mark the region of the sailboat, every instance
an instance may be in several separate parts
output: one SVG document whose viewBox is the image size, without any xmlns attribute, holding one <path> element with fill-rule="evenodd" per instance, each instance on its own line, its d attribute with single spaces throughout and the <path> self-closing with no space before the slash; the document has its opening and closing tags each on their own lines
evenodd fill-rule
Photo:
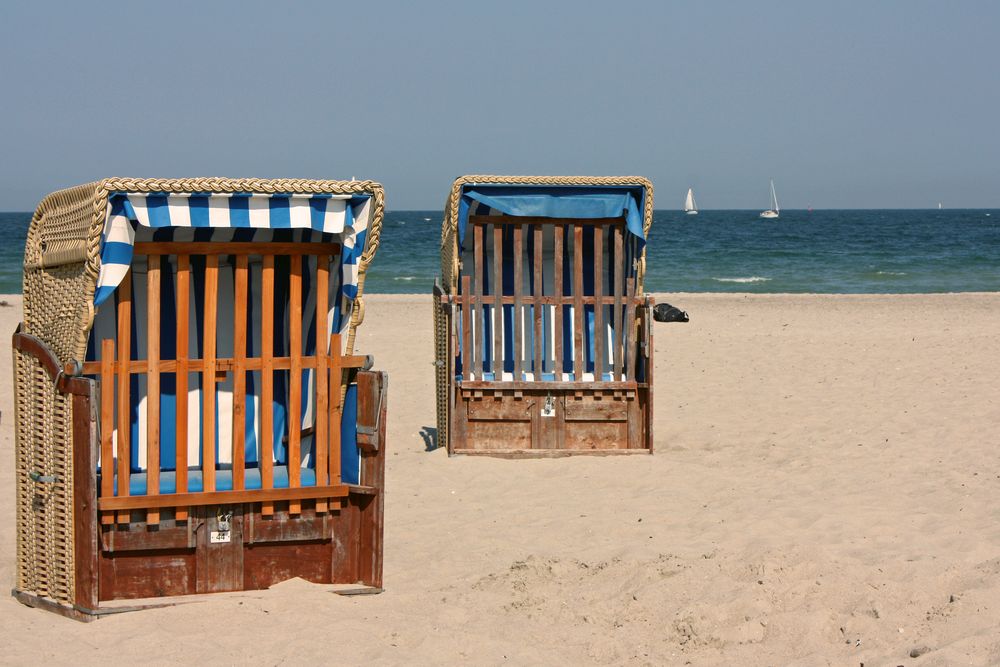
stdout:
<svg viewBox="0 0 1000 667">
<path fill-rule="evenodd" d="M 779 217 L 780 211 L 776 196 L 773 179 L 770 180 L 771 208 L 760 213 L 759 218 L 776 219 Z"/>
<path fill-rule="evenodd" d="M 689 215 L 697 215 L 698 213 L 697 206 L 694 197 L 692 188 L 689 188 L 685 201 L 684 207 L 684 211 Z"/>
</svg>

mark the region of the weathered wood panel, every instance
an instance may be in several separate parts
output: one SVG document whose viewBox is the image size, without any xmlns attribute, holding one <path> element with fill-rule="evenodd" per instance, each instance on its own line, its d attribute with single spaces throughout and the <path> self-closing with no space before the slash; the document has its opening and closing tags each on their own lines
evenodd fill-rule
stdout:
<svg viewBox="0 0 1000 667">
<path fill-rule="evenodd" d="M 73 529 L 75 572 L 74 602 L 78 606 L 93 610 L 98 604 L 98 582 L 99 570 L 97 488 L 96 472 L 98 459 L 97 418 L 93 388 L 95 383 L 87 381 L 91 390 L 90 395 L 72 395 L 73 460 Z M 113 388 L 113 380 L 107 385 Z M 113 345 L 104 347 L 113 350 Z M 107 448 L 110 453 L 110 442 Z"/>
<path fill-rule="evenodd" d="M 625 400 L 608 398 L 601 400 L 596 400 L 592 396 L 579 400 L 572 398 L 565 398 L 565 420 L 570 421 L 626 421 L 628 414 L 627 406 L 629 401 Z"/>
<path fill-rule="evenodd" d="M 531 421 L 531 413 L 535 408 L 536 400 L 517 400 L 509 399 L 496 400 L 492 398 L 481 400 L 468 401 L 468 419 L 473 420 L 527 421 Z"/>
<path fill-rule="evenodd" d="M 331 583 L 332 551 L 329 540 L 318 541 L 269 544 L 255 544 L 243 553 L 244 567 L 243 590 L 260 590 L 289 579 L 297 577 L 315 583 Z"/>
<path fill-rule="evenodd" d="M 193 510 L 201 522 L 201 526 L 197 532 L 197 593 L 221 592 L 240 590 L 243 584 L 243 518 L 241 505 L 228 505 L 223 507 L 199 507 Z M 211 532 L 219 529 L 217 517 L 219 512 L 231 514 L 230 525 L 230 541 L 221 543 L 213 543 L 210 538 Z"/>
<path fill-rule="evenodd" d="M 567 422 L 564 448 L 569 449 L 584 449 L 588 450 L 611 449 L 628 449 L 628 432 L 627 423 L 618 421 L 588 421 L 586 422 Z"/>
<path fill-rule="evenodd" d="M 198 592 L 196 574 L 196 555 L 193 549 L 134 551 L 120 554 L 102 554 L 100 561 L 99 590 L 99 600 L 129 599 L 183 595 L 190 595 Z"/>
<path fill-rule="evenodd" d="M 466 425 L 468 444 L 477 449 L 532 449 L 532 427 L 530 421 L 520 421 L 468 420 Z"/>
</svg>

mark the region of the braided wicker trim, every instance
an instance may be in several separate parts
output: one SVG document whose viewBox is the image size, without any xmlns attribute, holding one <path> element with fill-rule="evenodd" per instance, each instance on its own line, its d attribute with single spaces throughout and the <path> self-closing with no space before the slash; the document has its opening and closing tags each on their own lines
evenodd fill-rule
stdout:
<svg viewBox="0 0 1000 667">
<path fill-rule="evenodd" d="M 448 199 L 446 203 L 442 231 L 441 259 L 442 263 L 442 285 L 449 294 L 455 294 L 458 272 L 458 252 L 457 237 L 459 202 L 463 186 L 470 184 L 502 184 L 525 185 L 576 186 L 640 186 L 646 190 L 643 218 L 643 232 L 648 241 L 653 217 L 653 185 L 648 178 L 637 176 L 607 177 L 577 176 L 512 176 L 490 175 L 468 175 L 457 178 L 454 182 Z M 639 261 L 636 291 L 641 293 L 645 264 L 645 251 Z"/>
</svg>

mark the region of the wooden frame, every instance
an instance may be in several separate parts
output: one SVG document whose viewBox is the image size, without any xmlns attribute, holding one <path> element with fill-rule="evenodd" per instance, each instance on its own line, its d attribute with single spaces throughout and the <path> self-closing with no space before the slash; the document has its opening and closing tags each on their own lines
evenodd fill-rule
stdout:
<svg viewBox="0 0 1000 667">
<path fill-rule="evenodd" d="M 510 457 L 548 457 L 575 454 L 627 454 L 652 452 L 653 344 L 651 322 L 652 297 L 636 294 L 636 280 L 624 263 L 625 218 L 571 219 L 469 215 L 465 238 L 471 240 L 472 266 L 461 271 L 457 294 L 441 294 L 439 305 L 447 321 L 448 357 L 463 366 L 460 380 L 452 372 L 448 397 L 448 454 L 477 454 Z M 544 226 L 551 226 L 552 264 L 551 294 L 543 287 Z M 502 289 L 504 235 L 513 249 L 511 289 Z M 524 256 L 528 237 L 533 243 L 531 286 L 525 286 Z M 514 321 L 507 328 L 514 339 L 506 351 L 499 330 L 505 317 Z M 605 293 L 605 253 L 614 278 Z M 551 352 L 543 353 L 543 337 L 551 335 Z M 585 276 L 599 276 L 592 284 L 585 294 Z M 529 350 L 523 342 L 527 331 L 532 335 Z M 593 248 L 585 248 L 585 238 L 593 236 Z M 492 334 L 486 334 L 486 326 L 492 321 Z M 485 241 L 491 239 L 493 251 L 489 252 Z M 484 277 L 488 277 L 491 289 L 486 291 Z M 589 321 L 593 334 L 584 334 Z"/>
</svg>

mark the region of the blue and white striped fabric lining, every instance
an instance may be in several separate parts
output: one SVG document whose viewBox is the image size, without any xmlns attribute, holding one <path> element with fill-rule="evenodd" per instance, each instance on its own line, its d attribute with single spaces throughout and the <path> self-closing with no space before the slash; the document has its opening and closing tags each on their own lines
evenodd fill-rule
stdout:
<svg viewBox="0 0 1000 667">
<path fill-rule="evenodd" d="M 502 306 L 502 326 L 497 320 L 498 314 L 492 305 L 484 306 L 484 330 L 481 336 L 474 316 L 470 324 L 473 344 L 480 346 L 481 370 L 469 369 L 466 379 L 492 381 L 569 381 L 576 380 L 574 369 L 575 347 L 573 343 L 575 331 L 574 306 L 563 306 L 563 356 L 561 365 L 554 357 L 554 305 L 542 306 L 542 369 L 536 369 L 533 357 L 534 335 L 534 306 L 530 304 L 530 296 L 524 296 L 522 335 L 522 377 L 514 377 L 514 311 L 512 305 Z M 605 274 L 601 276 L 603 295 L 611 295 L 614 275 L 617 270 L 627 270 L 626 277 L 635 277 L 634 259 L 641 253 L 640 239 L 629 233 L 625 234 L 623 252 L 624 268 L 613 265 L 612 237 L 605 231 L 602 264 Z M 606 306 L 602 314 L 604 371 L 600 380 L 613 382 L 613 347 L 617 330 L 613 323 L 613 306 Z M 584 336 L 585 366 L 582 381 L 594 381 L 595 364 L 594 305 L 584 306 Z M 552 294 L 554 288 L 553 273 L 554 225 L 543 225 L 543 255 L 542 278 L 544 294 Z M 584 296 L 594 296 L 593 250 L 595 227 L 584 227 Z M 507 228 L 503 240 L 503 295 L 513 295 L 514 270 L 512 229 Z M 525 237 L 522 284 L 527 286 L 527 294 L 534 294 L 534 237 L 530 234 Z M 484 295 L 494 294 L 493 271 L 494 244 L 492 234 L 484 234 Z M 563 289 L 567 295 L 572 293 L 572 277 L 573 237 L 567 235 L 564 245 L 563 272 Z M 494 330 L 502 337 L 504 371 L 500 378 L 493 372 Z M 503 213 L 473 200 L 469 205 L 469 215 L 503 215 Z M 466 243 L 462 250 L 462 271 L 475 266 L 471 243 Z M 461 336 L 457 336 L 459 347 L 456 363 L 456 376 L 460 381 L 465 375 Z M 454 321 L 458 331 L 462 330 L 462 315 L 460 311 Z M 625 380 L 624 374 L 616 380 Z"/>
<path fill-rule="evenodd" d="M 351 307 L 357 295 L 358 259 L 363 250 L 370 208 L 368 198 L 286 197 L 288 216 L 274 212 L 285 208 L 279 197 L 207 197 L 166 195 L 113 195 L 106 227 L 97 297 L 97 309 L 88 349 L 87 360 L 99 360 L 100 340 L 117 338 L 117 289 L 129 268 L 132 292 L 131 350 L 133 359 L 146 359 L 147 291 L 145 257 L 132 257 L 132 245 L 138 241 L 340 241 L 342 245 L 341 272 L 330 272 L 328 331 L 322 335 L 325 344 L 333 331 L 343 331 L 349 324 Z M 234 313 L 234 266 L 227 257 L 221 258 L 218 275 L 217 357 L 233 357 Z M 176 352 L 176 260 L 165 256 L 161 262 L 160 325 L 161 359 L 172 359 Z M 145 376 L 137 375 L 131 379 L 131 466 L 134 473 L 145 471 L 147 462 L 147 405 Z M 233 381 L 231 375 L 216 385 L 216 465 L 221 471 L 232 465 L 232 438 Z M 172 470 L 176 454 L 176 381 L 172 373 L 161 376 L 161 470 Z M 245 463 L 250 468 L 259 461 L 260 423 L 260 372 L 247 373 L 245 421 Z M 271 461 L 287 465 L 287 451 L 282 439 L 288 432 L 288 372 L 275 373 Z M 193 359 L 202 355 L 204 261 L 193 255 L 191 263 L 189 351 Z M 260 296 L 262 280 L 260 258 L 251 256 L 249 264 L 248 337 L 247 356 L 259 356 L 261 345 Z M 286 258 L 277 258 L 274 320 L 284 324 L 275 328 L 275 355 L 287 357 L 289 340 L 287 301 L 289 272 Z M 315 258 L 306 257 L 303 268 L 303 337 L 307 356 L 316 350 L 315 309 Z M 188 460 L 192 468 L 201 466 L 202 391 L 193 374 L 188 394 Z M 314 425 L 314 371 L 306 370 L 302 380 L 301 429 Z M 354 450 L 342 452 L 343 480 L 357 483 L 361 463 Z M 312 466 L 314 453 L 311 436 L 301 441 L 302 466 Z M 342 433 L 348 449 L 354 441 L 353 433 Z M 348 423 L 349 405 L 345 405 L 344 424 Z M 308 214 L 309 224 L 304 224 L 304 212 Z M 114 437 L 117 452 L 117 430 Z"/>
<path fill-rule="evenodd" d="M 349 314 L 357 294 L 358 264 L 365 243 L 371 212 L 370 198 L 366 195 L 290 195 L 190 193 L 111 193 L 102 241 L 101 262 L 94 302 L 98 306 L 110 297 L 130 267 L 137 228 L 187 230 L 194 233 L 189 236 L 177 230 L 169 240 L 222 240 L 219 230 L 245 230 L 238 240 L 256 241 L 271 237 L 264 232 L 282 230 L 310 230 L 333 236 L 342 243 L 340 313 Z M 342 330 L 349 322 L 345 316 L 341 323 Z"/>
</svg>

